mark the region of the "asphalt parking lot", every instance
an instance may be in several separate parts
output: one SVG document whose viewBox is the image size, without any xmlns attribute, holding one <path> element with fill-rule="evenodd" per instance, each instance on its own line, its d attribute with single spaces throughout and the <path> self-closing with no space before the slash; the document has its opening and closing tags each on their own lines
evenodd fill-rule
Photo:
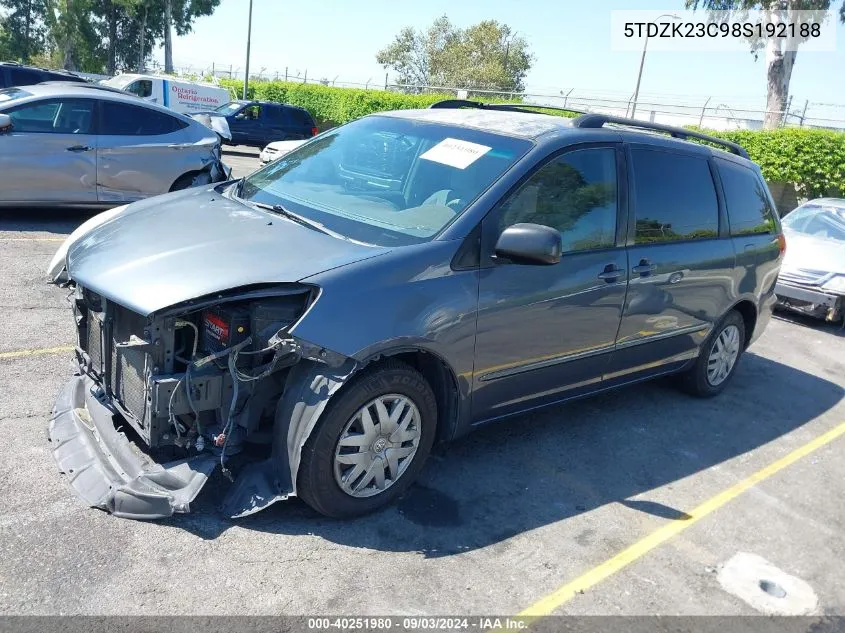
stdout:
<svg viewBox="0 0 845 633">
<path fill-rule="evenodd" d="M 817 615 L 845 615 L 845 433 L 845 331 L 818 322 L 780 315 L 743 359 L 732 384 L 717 400 L 691 400 L 666 381 L 645 384 L 499 423 L 434 452 L 420 480 L 398 504 L 369 517 L 343 523 L 319 516 L 297 500 L 282 502 L 250 518 L 231 522 L 216 514 L 211 485 L 199 496 L 194 513 L 159 522 L 131 522 L 82 506 L 58 474 L 47 447 L 44 428 L 56 393 L 70 374 L 70 349 L 75 337 L 64 291 L 42 283 L 41 273 L 63 237 L 90 214 L 50 210 L 0 213 L 0 520 L 0 614 L 515 614 L 531 608 L 536 613 L 577 614 L 754 615 L 807 596 L 789 576 L 805 581 L 817 601 L 801 603 Z M 765 579 L 778 583 L 787 597 L 737 596 L 736 555 L 756 555 L 774 566 Z M 238 177 L 257 165 L 256 152 L 236 147 L 225 156 Z"/>
</svg>

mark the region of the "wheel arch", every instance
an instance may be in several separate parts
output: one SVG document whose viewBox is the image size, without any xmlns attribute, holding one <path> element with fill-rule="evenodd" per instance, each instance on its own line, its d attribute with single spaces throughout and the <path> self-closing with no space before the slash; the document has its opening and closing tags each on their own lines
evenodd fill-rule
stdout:
<svg viewBox="0 0 845 633">
<path fill-rule="evenodd" d="M 420 372 L 429 384 L 435 396 L 438 417 L 436 433 L 436 441 L 440 442 L 452 439 L 456 434 L 462 411 L 462 398 L 457 375 L 451 365 L 439 354 L 421 346 L 407 345 L 382 350 L 364 360 L 358 373 L 375 369 L 388 360 L 398 360 Z"/>
<path fill-rule="evenodd" d="M 746 298 L 738 301 L 734 304 L 728 312 L 732 311 L 736 311 L 742 316 L 745 328 L 745 336 L 744 347 L 746 348 L 750 345 L 756 325 L 758 316 L 758 312 L 754 302 Z"/>
</svg>

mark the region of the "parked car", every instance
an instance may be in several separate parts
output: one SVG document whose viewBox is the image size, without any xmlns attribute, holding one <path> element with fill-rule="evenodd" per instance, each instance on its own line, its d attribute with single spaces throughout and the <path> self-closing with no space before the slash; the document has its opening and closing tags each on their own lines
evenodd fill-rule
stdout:
<svg viewBox="0 0 845 633">
<path fill-rule="evenodd" d="M 230 171 L 221 161 L 220 141 L 217 134 L 191 118 L 112 90 L 72 83 L 50 83 L 0 91 L 0 206 L 48 205 L 111 206 L 200 184 L 218 182 L 228 177 Z"/>
<path fill-rule="evenodd" d="M 305 140 L 289 140 L 285 141 L 276 141 L 268 144 L 260 153 L 259 158 L 262 165 L 282 157 L 294 149 L 306 142 Z"/>
<path fill-rule="evenodd" d="M 16 62 L 0 62 L 0 89 L 21 86 L 33 85 L 46 81 L 65 81 L 87 83 L 86 79 L 74 73 L 63 70 L 53 70 L 23 65 Z"/>
<path fill-rule="evenodd" d="M 472 107 L 382 112 L 331 130 L 239 181 L 135 203 L 71 244 L 66 259 L 78 336 L 77 371 L 59 395 L 48 429 L 55 460 L 86 503 L 129 518 L 156 518 L 186 511 L 216 465 L 236 469 L 228 458 L 250 442 L 266 442 L 269 456 L 238 470 L 221 508 L 230 516 L 244 516 L 295 494 L 323 514 L 345 518 L 374 510 L 396 498 L 417 477 L 434 442 L 449 440 L 491 421 L 657 376 L 676 374 L 691 394 L 713 397 L 727 386 L 743 353 L 769 323 L 784 242 L 767 186 L 741 146 L 686 130 L 600 115 L 565 118 L 473 103 Z M 115 428 L 114 415 L 137 434 L 135 447 Z M 679 139 L 706 138 L 729 152 Z M 636 130 L 665 131 L 676 138 Z"/>
<path fill-rule="evenodd" d="M 307 110 L 292 105 L 258 101 L 243 101 L 239 100 L 230 102 L 206 114 L 225 118 L 231 131 L 233 144 L 263 147 L 274 141 L 285 140 L 307 139 L 318 134 L 318 129 L 311 115 Z"/>
<path fill-rule="evenodd" d="M 789 247 L 781 268 L 776 291 L 781 307 L 833 322 L 842 321 L 845 327 L 845 199 L 823 198 L 807 202 L 786 215 L 783 221 L 783 228 Z"/>
<path fill-rule="evenodd" d="M 229 91 L 219 85 L 203 82 L 197 82 L 166 75 L 126 74 L 118 75 L 100 83 L 107 86 L 120 89 L 144 99 L 164 106 L 181 113 L 190 114 L 216 108 L 230 101 Z"/>
</svg>

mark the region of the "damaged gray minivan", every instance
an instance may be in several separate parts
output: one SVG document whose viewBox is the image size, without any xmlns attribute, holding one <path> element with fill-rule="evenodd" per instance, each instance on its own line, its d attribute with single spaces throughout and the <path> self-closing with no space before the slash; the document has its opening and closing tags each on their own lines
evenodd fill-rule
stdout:
<svg viewBox="0 0 845 633">
<path fill-rule="evenodd" d="M 232 480 L 220 507 L 229 517 L 250 514 L 295 494 L 326 516 L 347 517 L 372 511 L 396 498 L 416 478 L 434 442 L 452 439 L 482 423 L 671 372 L 695 395 L 713 396 L 725 387 L 746 347 L 761 334 L 770 316 L 784 243 L 776 213 L 759 169 L 739 146 L 705 136 L 728 151 L 687 141 L 699 133 L 589 113 L 573 120 L 514 108 L 450 101 L 430 109 L 374 114 L 322 134 L 243 180 L 159 196 L 121 208 L 70 241 L 63 262 L 77 328 L 76 373 L 59 395 L 48 429 L 53 455 L 75 490 L 87 503 L 124 517 L 151 519 L 186 511 L 216 467 Z"/>
</svg>

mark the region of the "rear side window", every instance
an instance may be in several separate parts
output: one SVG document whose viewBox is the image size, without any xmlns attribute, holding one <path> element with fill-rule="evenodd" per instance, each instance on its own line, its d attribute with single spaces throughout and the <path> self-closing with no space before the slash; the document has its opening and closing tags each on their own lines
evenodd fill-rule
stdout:
<svg viewBox="0 0 845 633">
<path fill-rule="evenodd" d="M 309 113 L 303 110 L 292 108 L 288 108 L 287 113 L 290 123 L 293 125 L 301 127 L 313 127 L 314 123 Z"/>
<path fill-rule="evenodd" d="M 263 110 L 268 121 L 275 123 L 284 123 L 284 113 L 282 108 L 270 106 L 264 106 Z"/>
<path fill-rule="evenodd" d="M 187 127 L 186 123 L 174 117 L 152 109 L 110 101 L 102 101 L 100 134 L 107 135 L 134 136 L 154 136 L 168 134 Z"/>
<path fill-rule="evenodd" d="M 767 192 L 760 178 L 753 170 L 722 159 L 716 159 L 724 190 L 729 221 L 731 236 L 772 233 L 775 229 L 774 211 Z"/>
<path fill-rule="evenodd" d="M 647 243 L 714 238 L 718 236 L 718 204 L 713 180 L 707 159 L 700 157 L 649 149 L 632 149 L 632 170 L 635 187 L 636 221 L 636 243 Z"/>
</svg>

